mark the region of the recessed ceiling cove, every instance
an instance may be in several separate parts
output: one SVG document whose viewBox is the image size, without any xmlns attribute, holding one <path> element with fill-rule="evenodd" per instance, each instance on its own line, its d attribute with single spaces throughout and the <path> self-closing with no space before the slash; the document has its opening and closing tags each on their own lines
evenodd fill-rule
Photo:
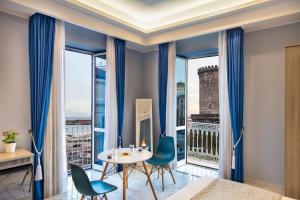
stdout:
<svg viewBox="0 0 300 200">
<path fill-rule="evenodd" d="M 66 1 L 78 7 L 85 9 L 114 21 L 128 26 L 129 27 L 145 33 L 149 33 L 178 26 L 184 24 L 196 22 L 210 18 L 216 17 L 229 12 L 239 11 L 238 10 L 270 1 L 271 0 L 68 0 Z"/>
</svg>

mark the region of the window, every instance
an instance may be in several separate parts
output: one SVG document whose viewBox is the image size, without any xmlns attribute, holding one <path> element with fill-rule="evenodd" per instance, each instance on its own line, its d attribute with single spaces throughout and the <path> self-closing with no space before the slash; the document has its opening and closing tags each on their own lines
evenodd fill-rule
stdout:
<svg viewBox="0 0 300 200">
<path fill-rule="evenodd" d="M 219 98 L 218 65 L 218 56 L 214 56 L 210 57 L 205 57 L 190 59 L 186 59 L 178 57 L 176 59 L 176 75 L 177 93 L 176 97 L 177 113 L 176 126 L 177 136 L 177 157 L 178 165 L 189 163 L 200 165 L 212 168 L 218 168 L 219 152 Z"/>
<path fill-rule="evenodd" d="M 92 104 L 92 83 L 91 85 L 92 70 L 91 66 L 92 62 L 92 56 L 88 54 L 83 53 L 71 50 L 65 50 L 65 102 L 66 124 L 66 143 L 67 159 L 68 163 L 74 163 L 80 165 L 85 168 L 91 167 L 91 135 L 92 115 L 91 110 Z"/>
<path fill-rule="evenodd" d="M 104 147 L 105 125 L 105 95 L 106 73 L 106 53 L 95 54 L 75 49 L 65 50 L 65 81 L 66 125 L 66 129 L 67 157 L 68 163 L 74 163 L 86 168 L 92 167 L 101 170 L 102 166 L 102 161 L 98 160 L 97 155 L 103 151 Z"/>
<path fill-rule="evenodd" d="M 187 163 L 190 163 L 212 168 L 218 168 L 219 152 L 219 92 L 218 69 L 218 56 L 213 56 L 211 57 L 207 57 L 191 59 L 188 60 L 187 75 L 188 79 L 187 88 L 187 158 Z"/>
<path fill-rule="evenodd" d="M 93 142 L 94 140 L 93 150 L 94 154 L 93 158 L 93 168 L 100 169 L 102 169 L 102 161 L 97 158 L 98 154 L 102 152 L 104 149 L 105 127 L 105 96 L 106 74 L 106 55 L 105 53 L 101 53 L 99 54 L 95 54 L 94 57 L 94 101 L 93 105 L 94 115 L 94 126 L 93 133 L 94 131 Z"/>
</svg>

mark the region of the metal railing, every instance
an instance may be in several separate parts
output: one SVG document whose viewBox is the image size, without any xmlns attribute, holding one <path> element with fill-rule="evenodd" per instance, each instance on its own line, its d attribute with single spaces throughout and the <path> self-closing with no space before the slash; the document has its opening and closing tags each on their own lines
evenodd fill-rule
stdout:
<svg viewBox="0 0 300 200">
<path fill-rule="evenodd" d="M 92 139 L 91 132 L 91 125 L 68 125 L 67 123 L 66 128 L 66 141 L 67 163 L 72 163 L 77 164 L 84 168 L 89 168 L 91 167 L 92 159 L 92 148 L 91 143 Z"/>
<path fill-rule="evenodd" d="M 196 122 L 190 122 L 188 123 L 187 132 L 187 156 L 199 161 L 209 161 L 217 164 L 219 159 L 219 124 L 204 123 Z"/>
</svg>

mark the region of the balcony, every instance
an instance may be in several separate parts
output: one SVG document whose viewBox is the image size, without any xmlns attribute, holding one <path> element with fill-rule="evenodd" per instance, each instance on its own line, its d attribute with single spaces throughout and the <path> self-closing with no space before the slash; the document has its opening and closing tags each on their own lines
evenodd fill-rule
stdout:
<svg viewBox="0 0 300 200">
<path fill-rule="evenodd" d="M 194 122 L 188 122 L 187 131 L 187 162 L 212 168 L 218 169 L 219 153 L 219 124 L 206 123 Z"/>
<path fill-rule="evenodd" d="M 92 140 L 91 131 L 91 127 L 90 122 L 86 122 L 78 124 L 77 122 L 67 120 L 66 123 L 66 142 L 67 164 L 72 163 L 77 164 L 86 169 L 86 168 L 90 168 L 92 163 L 92 148 L 91 144 Z M 68 166 L 68 170 L 70 170 L 69 165 Z"/>
</svg>

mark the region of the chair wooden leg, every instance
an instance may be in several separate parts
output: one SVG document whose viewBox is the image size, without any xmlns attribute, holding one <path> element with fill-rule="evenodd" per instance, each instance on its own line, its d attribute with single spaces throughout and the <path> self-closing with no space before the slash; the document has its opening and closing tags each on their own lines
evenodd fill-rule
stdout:
<svg viewBox="0 0 300 200">
<path fill-rule="evenodd" d="M 162 191 L 164 191 L 164 167 L 161 167 L 161 171 L 162 181 Z"/>
<path fill-rule="evenodd" d="M 176 184 L 175 178 L 174 177 L 170 166 L 168 164 L 167 166 L 169 170 L 169 174 L 170 173 L 173 180 L 174 184 Z"/>
<path fill-rule="evenodd" d="M 108 195 L 104 194 L 104 199 L 107 200 L 108 200 L 107 196 Z"/>
<path fill-rule="evenodd" d="M 85 198 L 83 194 L 80 199 L 81 200 L 85 200 L 83 199 Z"/>
</svg>

